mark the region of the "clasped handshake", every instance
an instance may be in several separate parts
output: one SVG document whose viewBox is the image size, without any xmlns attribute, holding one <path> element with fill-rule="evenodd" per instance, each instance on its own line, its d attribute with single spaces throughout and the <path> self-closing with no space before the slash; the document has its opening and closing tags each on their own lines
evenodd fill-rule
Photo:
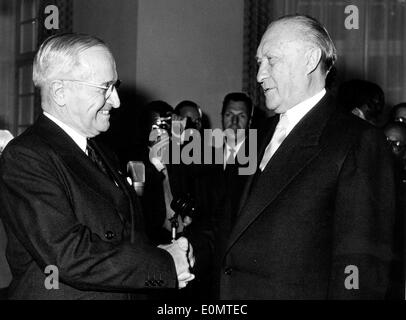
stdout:
<svg viewBox="0 0 406 320">
<path fill-rule="evenodd" d="M 195 263 L 195 259 L 192 246 L 186 238 L 180 237 L 179 239 L 175 240 L 171 244 L 163 245 L 159 245 L 158 247 L 165 250 L 170 253 L 174 261 L 176 269 L 178 280 L 178 288 L 181 289 L 187 286 L 188 282 L 192 281 L 196 277 L 189 271 L 193 267 Z"/>
</svg>

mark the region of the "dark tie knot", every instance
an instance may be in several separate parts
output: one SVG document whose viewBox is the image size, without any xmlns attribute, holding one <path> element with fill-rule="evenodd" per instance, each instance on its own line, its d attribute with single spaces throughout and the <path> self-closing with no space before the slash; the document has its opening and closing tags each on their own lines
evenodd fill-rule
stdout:
<svg viewBox="0 0 406 320">
<path fill-rule="evenodd" d="M 110 178 L 112 178 L 111 177 L 105 164 L 102 157 L 100 155 L 96 144 L 94 140 L 88 138 L 87 143 L 87 148 L 86 146 L 88 156 L 100 171 L 101 171 Z"/>
</svg>

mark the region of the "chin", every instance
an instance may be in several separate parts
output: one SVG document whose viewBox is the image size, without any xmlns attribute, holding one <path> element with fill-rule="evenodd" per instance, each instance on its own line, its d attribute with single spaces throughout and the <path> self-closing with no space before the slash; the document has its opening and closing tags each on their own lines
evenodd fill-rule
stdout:
<svg viewBox="0 0 406 320">
<path fill-rule="evenodd" d="M 283 113 L 286 111 L 281 104 L 277 104 L 273 103 L 274 104 L 268 103 L 266 103 L 266 106 L 268 110 L 273 111 L 273 112 L 278 114 Z"/>
<path fill-rule="evenodd" d="M 103 132 L 105 132 L 109 129 L 109 125 L 106 126 L 105 124 L 104 126 L 100 126 L 96 128 L 97 134 L 97 135 Z"/>
<path fill-rule="evenodd" d="M 270 100 L 271 99 L 266 99 L 265 102 L 266 108 L 272 111 L 277 112 L 277 110 L 280 106 L 280 103 L 276 102 L 274 99 Z"/>
</svg>

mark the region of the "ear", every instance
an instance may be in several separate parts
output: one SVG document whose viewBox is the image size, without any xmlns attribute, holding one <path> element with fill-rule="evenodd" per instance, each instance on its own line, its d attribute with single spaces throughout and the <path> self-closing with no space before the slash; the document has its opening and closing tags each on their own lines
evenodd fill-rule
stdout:
<svg viewBox="0 0 406 320">
<path fill-rule="evenodd" d="M 321 61 L 321 55 L 322 57 L 321 49 L 319 48 L 313 48 L 315 47 L 308 49 L 307 53 L 306 51 L 307 67 L 307 74 L 309 74 L 315 71 L 319 65 Z"/>
<path fill-rule="evenodd" d="M 62 107 L 63 106 L 67 103 L 66 102 L 65 90 L 63 82 L 59 80 L 53 80 L 51 84 L 49 89 L 50 91 L 49 93 L 50 97 L 57 105 Z"/>
</svg>

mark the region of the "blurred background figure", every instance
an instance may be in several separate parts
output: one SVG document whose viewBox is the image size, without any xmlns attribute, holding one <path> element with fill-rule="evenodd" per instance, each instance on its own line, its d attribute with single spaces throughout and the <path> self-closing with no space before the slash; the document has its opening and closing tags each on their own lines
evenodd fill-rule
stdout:
<svg viewBox="0 0 406 320">
<path fill-rule="evenodd" d="M 360 118 L 376 126 L 380 126 L 383 120 L 382 118 L 385 105 L 385 98 L 383 90 L 375 83 L 363 80 L 354 79 L 341 84 L 338 91 L 338 99 L 347 111 L 351 112 Z"/>
<path fill-rule="evenodd" d="M 145 180 L 144 193 L 142 199 L 142 204 L 147 225 L 147 232 L 150 237 L 156 244 L 161 243 L 169 243 L 171 239 L 170 236 L 170 226 L 168 223 L 168 217 L 174 213 L 170 206 L 177 184 L 177 179 L 169 163 L 163 159 L 166 157 L 165 152 L 169 157 L 170 151 L 170 143 L 169 139 L 171 130 L 171 121 L 174 110 L 167 102 L 159 101 L 153 101 L 146 105 L 144 115 L 144 148 L 142 160 L 145 165 Z M 156 150 L 159 142 L 162 146 L 158 154 L 153 155 L 151 151 L 154 147 Z"/>
<path fill-rule="evenodd" d="M 403 259 L 405 259 L 404 234 L 404 217 L 406 210 L 406 124 L 403 122 L 394 122 L 393 120 L 384 127 L 384 132 L 390 145 L 395 161 L 395 177 L 397 186 L 396 188 L 397 214 L 397 225 L 398 230 L 396 233 L 397 240 L 395 242 L 397 247 L 396 251 L 404 253 Z M 393 266 L 401 268 L 400 270 L 393 270 L 394 274 L 403 274 L 403 280 L 405 272 L 404 267 L 404 262 Z M 396 275 L 393 281 L 394 288 L 398 288 L 399 292 L 404 291 L 404 286 L 396 280 Z"/>
<path fill-rule="evenodd" d="M 11 281 L 12 276 L 9 267 L 7 260 L 6 261 L 5 251 L 7 243 L 7 239 L 3 225 L 0 219 L 0 300 L 6 299 L 7 294 L 7 288 Z M 7 130 L 0 130 L 0 156 L 7 144 L 13 139 L 13 135 Z"/>
<path fill-rule="evenodd" d="M 246 94 L 242 92 L 234 92 L 228 94 L 224 97 L 221 114 L 223 129 L 226 133 L 223 149 L 224 151 L 224 188 L 228 193 L 228 201 L 230 201 L 230 206 L 229 210 L 231 215 L 235 214 L 245 182 L 248 176 L 238 174 L 239 167 L 247 165 L 240 164 L 238 160 L 242 159 L 239 154 L 248 156 L 249 148 L 247 136 L 251 124 L 253 108 L 253 104 L 251 98 Z"/>
<path fill-rule="evenodd" d="M 402 103 L 400 103 L 392 107 L 391 112 L 390 120 L 392 120 L 396 122 L 401 122 L 406 123 L 406 103 L 404 102 Z"/>
<path fill-rule="evenodd" d="M 199 106 L 191 101 L 183 101 L 174 109 L 167 103 L 163 101 L 153 101 L 146 106 L 144 118 L 149 140 L 145 142 L 149 155 L 144 157 L 145 171 L 145 180 L 144 193 L 141 199 L 149 237 L 157 244 L 171 242 L 172 232 L 171 218 L 177 215 L 177 227 L 176 231 L 177 237 L 184 235 L 188 237 L 199 260 L 195 267 L 197 275 L 194 283 L 180 293 L 174 294 L 171 298 L 175 300 L 184 300 L 208 298 L 208 281 L 207 272 L 210 254 L 205 233 L 210 227 L 211 202 L 213 190 L 211 183 L 209 167 L 202 164 L 184 164 L 181 158 L 180 163 L 175 163 L 172 159 L 173 143 L 181 143 L 178 150 L 182 149 L 189 141 L 183 142 L 177 139 L 172 139 L 172 130 L 173 121 L 180 121 L 185 124 L 184 128 L 202 130 L 201 122 L 202 112 Z M 159 145 L 168 156 L 155 155 L 155 148 Z"/>
<path fill-rule="evenodd" d="M 384 127 L 384 132 L 391 147 L 392 152 L 394 155 L 397 161 L 402 168 L 403 172 L 403 180 L 405 180 L 404 173 L 406 169 L 406 124 L 402 122 L 390 122 Z"/>
<path fill-rule="evenodd" d="M 241 130 L 248 130 L 250 126 L 253 108 L 252 102 L 249 96 L 244 93 L 240 92 L 234 92 L 226 95 L 223 101 L 222 109 L 221 113 L 223 130 L 231 129 L 234 135 L 226 138 L 235 139 L 241 138 L 243 142 L 245 134 L 247 133 Z"/>
<path fill-rule="evenodd" d="M 203 118 L 203 113 L 201 109 L 195 102 L 189 100 L 185 100 L 181 102 L 175 107 L 174 113 L 184 118 L 188 119 L 187 123 L 186 128 L 190 128 L 197 129 L 200 133 L 203 128 L 202 122 Z"/>
</svg>

